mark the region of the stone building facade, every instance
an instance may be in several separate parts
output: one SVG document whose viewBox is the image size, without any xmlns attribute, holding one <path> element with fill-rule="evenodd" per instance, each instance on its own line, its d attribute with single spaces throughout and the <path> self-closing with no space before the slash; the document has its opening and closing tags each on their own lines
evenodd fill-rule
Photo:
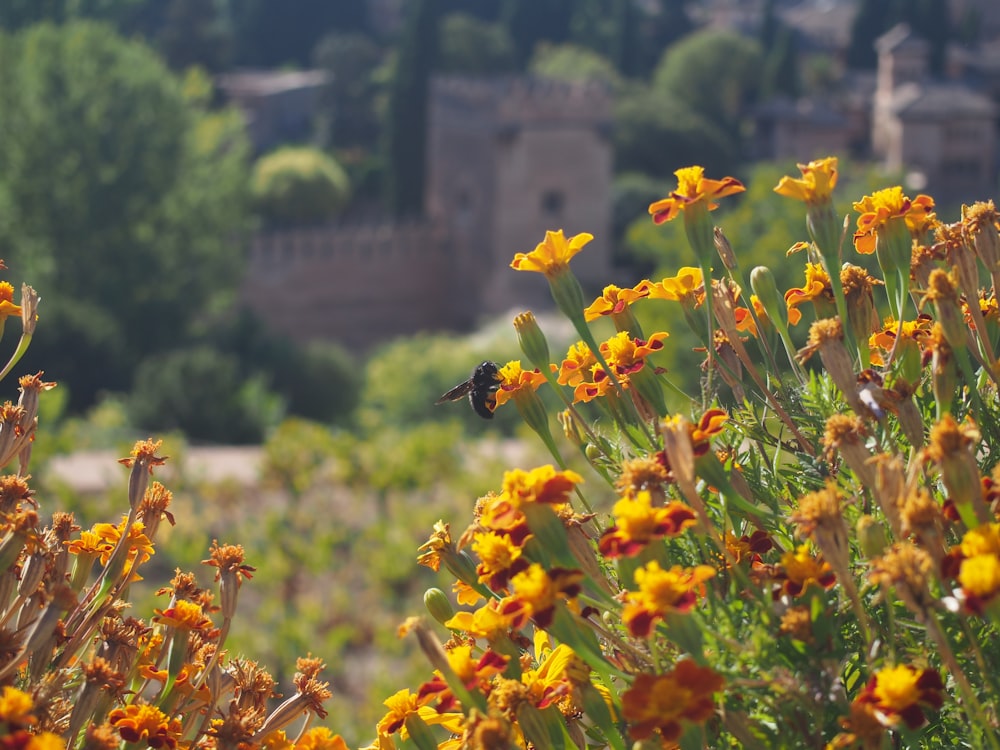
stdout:
<svg viewBox="0 0 1000 750">
<path fill-rule="evenodd" d="M 252 240 L 242 298 L 273 327 L 298 340 L 324 339 L 363 349 L 391 337 L 425 330 L 468 329 L 481 319 L 517 309 L 538 309 L 553 304 L 542 276 L 514 272 L 508 267 L 514 253 L 532 251 L 548 230 L 563 229 L 568 235 L 589 231 L 596 238 L 572 263 L 583 285 L 597 291 L 606 281 L 610 267 L 611 185 L 612 179 L 611 96 L 604 86 L 594 83 L 568 83 L 526 78 L 475 79 L 445 78 L 432 82 L 428 126 L 428 172 L 425 219 L 416 223 L 324 227 L 259 234 Z"/>
</svg>

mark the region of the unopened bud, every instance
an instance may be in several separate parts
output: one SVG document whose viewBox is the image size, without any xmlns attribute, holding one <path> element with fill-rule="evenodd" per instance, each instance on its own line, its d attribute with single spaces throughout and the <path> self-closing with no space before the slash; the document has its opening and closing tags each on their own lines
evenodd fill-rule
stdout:
<svg viewBox="0 0 1000 750">
<path fill-rule="evenodd" d="M 533 364 L 544 372 L 549 367 L 550 359 L 549 350 L 546 339 L 537 322 L 532 312 L 528 311 L 515 316 L 513 323 L 521 349 L 529 360 Z"/>
<path fill-rule="evenodd" d="M 424 595 L 424 605 L 433 618 L 440 623 L 444 624 L 454 616 L 454 610 L 450 601 L 445 593 L 440 588 L 429 588 Z"/>
<path fill-rule="evenodd" d="M 873 559 L 881 555 L 887 547 L 886 529 L 883 523 L 870 515 L 863 515 L 857 520 L 856 530 L 858 541 L 862 552 L 867 559 Z"/>
</svg>

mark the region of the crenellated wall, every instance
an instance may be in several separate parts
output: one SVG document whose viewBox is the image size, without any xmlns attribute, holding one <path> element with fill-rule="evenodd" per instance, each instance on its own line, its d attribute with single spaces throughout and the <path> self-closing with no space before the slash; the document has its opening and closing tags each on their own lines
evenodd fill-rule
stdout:
<svg viewBox="0 0 1000 750">
<path fill-rule="evenodd" d="M 532 251 L 548 230 L 564 229 L 567 235 L 589 231 L 596 239 L 574 261 L 574 269 L 585 286 L 598 290 L 609 280 L 611 212 L 611 97 L 605 86 L 594 83 L 569 83 L 523 78 L 478 79 L 449 77 L 432 81 L 429 111 L 426 220 L 419 223 L 346 225 L 263 233 L 252 239 L 243 296 L 249 306 L 297 340 L 328 339 L 362 349 L 387 338 L 423 330 L 468 329 L 480 320 L 520 306 L 532 310 L 552 306 L 546 283 L 540 275 L 515 273 L 508 267 L 514 253 Z"/>
</svg>

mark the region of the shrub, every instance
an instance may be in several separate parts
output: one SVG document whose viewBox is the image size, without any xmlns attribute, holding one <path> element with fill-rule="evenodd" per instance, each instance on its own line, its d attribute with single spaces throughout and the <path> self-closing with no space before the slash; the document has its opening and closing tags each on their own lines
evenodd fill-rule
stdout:
<svg viewBox="0 0 1000 750">
<path fill-rule="evenodd" d="M 334 159 L 315 149 L 300 147 L 286 147 L 260 158 L 254 166 L 252 181 L 252 192 L 258 213 L 271 225 L 285 226 L 322 223 L 336 216 L 348 202 L 350 190 L 347 174 Z"/>
</svg>

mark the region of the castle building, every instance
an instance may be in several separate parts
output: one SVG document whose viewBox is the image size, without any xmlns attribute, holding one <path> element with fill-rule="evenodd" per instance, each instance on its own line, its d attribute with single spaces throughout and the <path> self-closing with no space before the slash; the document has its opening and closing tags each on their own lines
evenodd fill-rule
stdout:
<svg viewBox="0 0 1000 750">
<path fill-rule="evenodd" d="M 515 272 L 508 267 L 515 253 L 532 251 L 548 230 L 563 229 L 567 236 L 587 231 L 596 237 L 572 262 L 583 286 L 596 293 L 607 280 L 611 254 L 611 184 L 612 180 L 611 97 L 605 86 L 590 82 L 572 83 L 508 77 L 495 79 L 445 78 L 432 81 L 428 125 L 428 171 L 425 218 L 417 222 L 328 226 L 261 233 L 252 238 L 243 301 L 277 329 L 298 340 L 324 339 L 363 349 L 390 338 L 426 330 L 468 330 L 482 319 L 511 311 L 552 307 L 546 282 L 540 274 Z"/>
<path fill-rule="evenodd" d="M 997 106 L 989 97 L 956 81 L 935 81 L 928 76 L 928 43 L 912 33 L 908 26 L 900 24 L 877 39 L 878 64 L 877 81 L 872 111 L 872 150 L 890 170 L 908 170 L 916 179 L 915 188 L 929 187 L 940 201 L 957 201 L 993 193 L 997 171 Z"/>
</svg>

